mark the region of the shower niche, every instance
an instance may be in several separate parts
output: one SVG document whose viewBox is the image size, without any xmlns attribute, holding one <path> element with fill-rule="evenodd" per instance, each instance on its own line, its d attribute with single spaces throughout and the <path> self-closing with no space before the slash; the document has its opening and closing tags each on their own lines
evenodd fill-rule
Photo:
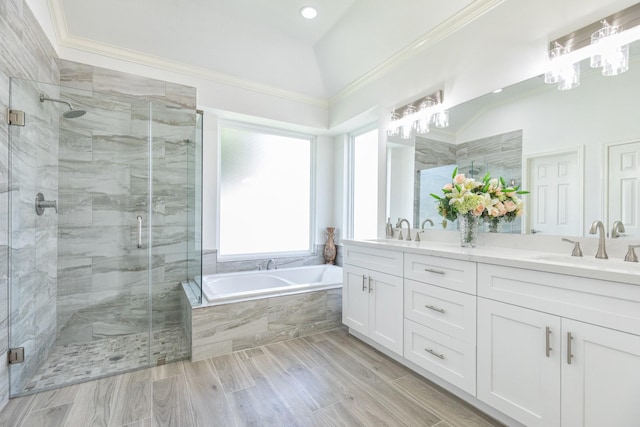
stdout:
<svg viewBox="0 0 640 427">
<path fill-rule="evenodd" d="M 187 280 L 187 241 L 192 240 L 188 205 L 191 199 L 193 166 L 196 117 L 195 109 L 167 97 L 150 98 L 126 95 L 112 91 L 103 93 L 12 78 L 10 92 L 10 109 L 24 111 L 25 126 L 9 126 L 10 185 L 9 208 L 9 347 L 24 348 L 24 362 L 10 365 L 10 385 L 12 397 L 189 357 L 190 343 L 180 315 L 180 282 Z M 46 195 L 40 216 L 37 212 L 38 203 L 35 194 Z"/>
</svg>

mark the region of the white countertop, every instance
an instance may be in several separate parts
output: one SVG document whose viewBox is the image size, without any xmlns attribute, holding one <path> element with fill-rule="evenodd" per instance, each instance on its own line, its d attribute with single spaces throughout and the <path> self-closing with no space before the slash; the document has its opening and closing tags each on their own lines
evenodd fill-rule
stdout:
<svg viewBox="0 0 640 427">
<path fill-rule="evenodd" d="M 342 240 L 343 244 L 399 251 L 490 264 L 583 277 L 640 285 L 640 263 L 626 262 L 620 259 L 596 259 L 593 255 L 585 253 L 585 257 L 570 257 L 572 246 L 565 246 L 565 254 L 554 251 L 529 250 L 511 247 L 480 245 L 474 248 L 464 248 L 460 246 L 459 241 L 439 241 L 429 240 L 420 242 L 391 239 L 375 239 L 373 240 Z M 532 236 L 519 236 L 521 240 Z M 640 247 L 638 253 L 640 257 Z"/>
</svg>

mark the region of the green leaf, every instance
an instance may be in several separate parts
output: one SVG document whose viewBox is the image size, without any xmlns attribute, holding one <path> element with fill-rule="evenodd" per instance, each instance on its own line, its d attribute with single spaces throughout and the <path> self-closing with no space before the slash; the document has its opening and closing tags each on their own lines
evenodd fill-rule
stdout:
<svg viewBox="0 0 640 427">
<path fill-rule="evenodd" d="M 506 183 L 503 177 L 500 177 L 499 179 L 502 186 L 502 187 L 506 187 Z"/>
<path fill-rule="evenodd" d="M 515 193 L 520 194 L 530 194 L 530 192 L 528 191 L 522 190 L 520 190 Z"/>
<path fill-rule="evenodd" d="M 484 176 L 482 181 L 487 184 L 490 179 L 490 174 L 488 171 L 487 174 Z"/>
<path fill-rule="evenodd" d="M 456 184 L 455 187 L 458 191 L 459 192 L 461 192 L 462 189 L 460 185 Z"/>
<path fill-rule="evenodd" d="M 482 187 L 482 192 L 486 193 L 488 190 L 490 186 L 491 185 L 487 182 L 483 188 Z"/>
<path fill-rule="evenodd" d="M 435 194 L 431 193 L 429 194 L 434 198 L 438 200 L 441 200 L 441 197 Z"/>
<path fill-rule="evenodd" d="M 454 179 L 458 172 L 458 167 L 456 166 L 453 171 L 452 178 L 453 179 Z"/>
</svg>

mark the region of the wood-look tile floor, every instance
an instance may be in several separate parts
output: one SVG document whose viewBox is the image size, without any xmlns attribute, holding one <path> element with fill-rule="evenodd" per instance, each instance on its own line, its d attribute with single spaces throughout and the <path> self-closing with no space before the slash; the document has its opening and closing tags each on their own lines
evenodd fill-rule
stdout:
<svg viewBox="0 0 640 427">
<path fill-rule="evenodd" d="M 0 426 L 41 427 L 133 426 L 218 427 L 247 426 L 434 426 L 441 427 L 496 426 L 500 424 L 348 334 L 343 328 L 332 331 L 242 351 L 197 362 L 179 362 L 75 385 L 11 400 L 0 414 Z"/>
</svg>

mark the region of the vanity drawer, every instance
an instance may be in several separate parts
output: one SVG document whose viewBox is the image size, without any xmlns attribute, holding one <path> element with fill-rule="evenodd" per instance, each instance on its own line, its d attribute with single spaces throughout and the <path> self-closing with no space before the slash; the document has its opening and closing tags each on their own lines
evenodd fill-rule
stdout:
<svg viewBox="0 0 640 427">
<path fill-rule="evenodd" d="M 404 317 L 417 323 L 468 343 L 475 343 L 476 327 L 476 297 L 471 295 L 411 280 L 405 278 L 404 287 Z"/>
<path fill-rule="evenodd" d="M 403 252 L 399 251 L 387 250 L 351 245 L 345 243 L 343 249 L 343 255 L 344 263 L 397 276 L 402 276 L 403 270 Z"/>
<path fill-rule="evenodd" d="M 411 279 L 430 284 L 475 295 L 476 293 L 476 263 L 472 262 L 410 253 L 406 253 L 404 259 L 404 273 L 405 277 Z"/>
<path fill-rule="evenodd" d="M 560 316 L 640 335 L 640 286 L 636 285 L 534 270 L 500 266 L 480 263 L 478 267 L 478 295 L 487 298 Z"/>
<path fill-rule="evenodd" d="M 472 395 L 476 395 L 476 360 L 475 345 L 466 343 L 418 324 L 405 318 L 404 323 L 404 357 L 424 369 L 438 376 Z"/>
</svg>

